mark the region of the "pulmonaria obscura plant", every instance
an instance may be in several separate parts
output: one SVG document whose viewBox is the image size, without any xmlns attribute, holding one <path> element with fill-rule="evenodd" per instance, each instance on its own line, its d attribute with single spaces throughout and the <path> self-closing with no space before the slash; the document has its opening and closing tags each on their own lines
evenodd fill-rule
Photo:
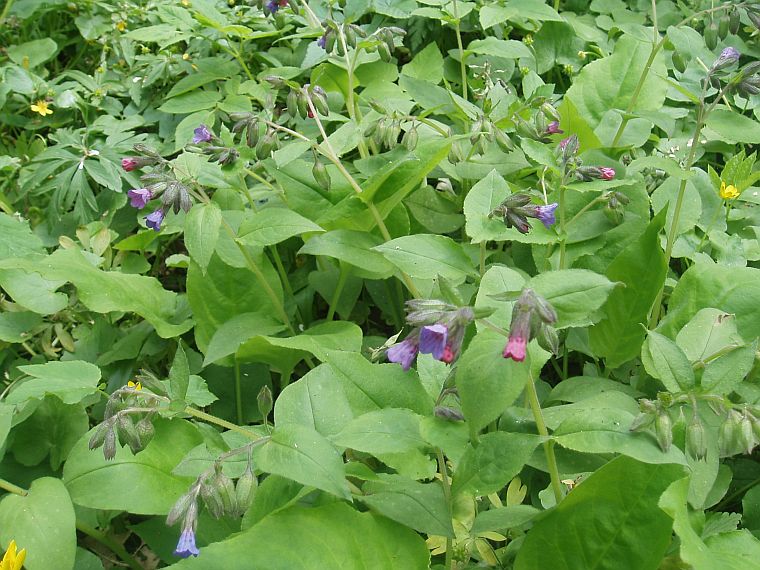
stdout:
<svg viewBox="0 0 760 570">
<path fill-rule="evenodd" d="M 760 189 L 756 147 L 760 141 L 760 6 L 751 0 L 663 2 L 505 0 L 501 2 L 182 0 L 153 3 L 6 2 L 0 6 L 0 486 L 0 570 L 77 570 L 94 568 L 444 570 L 495 569 L 748 570 L 760 561 L 760 389 Z"/>
</svg>

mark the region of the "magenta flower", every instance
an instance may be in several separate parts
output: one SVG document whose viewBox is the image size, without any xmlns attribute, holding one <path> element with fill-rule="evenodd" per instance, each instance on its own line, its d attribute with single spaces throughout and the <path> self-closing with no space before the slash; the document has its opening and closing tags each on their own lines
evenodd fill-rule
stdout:
<svg viewBox="0 0 760 570">
<path fill-rule="evenodd" d="M 413 337 L 409 337 L 400 343 L 398 343 L 391 347 L 386 352 L 386 356 L 390 362 L 401 364 L 404 371 L 408 371 L 415 359 L 419 350 L 418 346 L 417 339 Z"/>
<path fill-rule="evenodd" d="M 615 178 L 616 172 L 613 168 L 605 167 L 599 167 L 600 178 L 603 180 L 611 180 Z"/>
<path fill-rule="evenodd" d="M 194 136 L 192 140 L 193 143 L 196 144 L 203 142 L 207 142 L 212 141 L 213 135 L 206 126 L 205 124 L 202 124 L 194 130 Z"/>
<path fill-rule="evenodd" d="M 163 209 L 158 209 L 153 212 L 144 218 L 146 223 L 146 226 L 158 232 L 165 216 L 165 213 Z"/>
<path fill-rule="evenodd" d="M 564 132 L 560 127 L 560 123 L 557 121 L 553 121 L 547 126 L 546 133 L 547 134 L 563 134 Z"/>
<path fill-rule="evenodd" d="M 137 189 L 130 189 L 127 194 L 131 201 L 130 205 L 135 208 L 140 209 L 144 208 L 147 204 L 152 198 L 152 194 L 150 190 L 146 188 L 139 188 Z"/>
<path fill-rule="evenodd" d="M 419 351 L 424 354 L 431 354 L 437 360 L 442 360 L 447 343 L 448 337 L 448 327 L 444 324 L 435 324 L 422 327 L 419 339 Z"/>
<path fill-rule="evenodd" d="M 200 553 L 200 552 L 195 543 L 195 534 L 192 528 L 187 527 L 183 529 L 177 545 L 174 551 L 175 555 L 183 558 L 187 558 L 191 555 L 197 557 Z"/>
<path fill-rule="evenodd" d="M 524 361 L 526 355 L 527 339 L 526 337 L 510 334 L 507 344 L 503 352 L 503 358 L 511 358 L 516 361 L 520 362 Z"/>
<path fill-rule="evenodd" d="M 126 157 L 121 159 L 121 165 L 125 171 L 129 172 L 134 170 L 140 166 L 139 161 L 136 157 Z"/>
</svg>

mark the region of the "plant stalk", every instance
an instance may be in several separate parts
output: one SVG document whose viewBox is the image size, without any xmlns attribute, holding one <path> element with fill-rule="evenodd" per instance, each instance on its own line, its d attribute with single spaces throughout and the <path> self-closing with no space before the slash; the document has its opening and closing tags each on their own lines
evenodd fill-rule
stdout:
<svg viewBox="0 0 760 570">
<path fill-rule="evenodd" d="M 557 504 L 559 504 L 563 497 L 562 486 L 558 470 L 554 448 L 554 441 L 549 439 L 549 434 L 545 423 L 532 374 L 530 374 L 530 378 L 526 384 L 526 391 L 528 399 L 537 427 L 539 434 L 548 439 L 543 444 L 552 487 Z"/>
</svg>

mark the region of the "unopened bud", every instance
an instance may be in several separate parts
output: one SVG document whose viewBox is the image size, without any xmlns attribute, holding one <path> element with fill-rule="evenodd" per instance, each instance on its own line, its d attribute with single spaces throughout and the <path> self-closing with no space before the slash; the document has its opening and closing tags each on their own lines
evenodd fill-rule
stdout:
<svg viewBox="0 0 760 570">
<path fill-rule="evenodd" d="M 739 423 L 737 430 L 737 443 L 742 450 L 748 454 L 750 454 L 755 444 L 752 422 L 749 418 L 747 414 L 744 414 Z"/>
<path fill-rule="evenodd" d="M 499 128 L 495 128 L 493 132 L 494 132 L 495 140 L 497 144 L 502 151 L 506 153 L 510 152 L 514 149 L 514 145 L 509 137 Z"/>
<path fill-rule="evenodd" d="M 166 523 L 167 526 L 172 526 L 184 516 L 188 510 L 190 506 L 195 500 L 195 494 L 191 492 L 181 496 L 174 505 L 167 516 Z"/>
<path fill-rule="evenodd" d="M 559 338 L 556 330 L 551 326 L 544 322 L 541 325 L 537 339 L 538 342 L 541 347 L 555 355 L 559 355 Z"/>
<path fill-rule="evenodd" d="M 733 34 L 737 34 L 740 28 L 740 14 L 738 9 L 734 8 L 729 12 L 729 31 Z"/>
<path fill-rule="evenodd" d="M 671 448 L 673 436 L 672 433 L 672 421 L 668 412 L 665 408 L 658 411 L 655 417 L 655 434 L 658 442 L 662 450 L 666 452 Z"/>
<path fill-rule="evenodd" d="M 631 431 L 638 431 L 643 429 L 649 426 L 653 423 L 654 419 L 654 415 L 650 413 L 646 413 L 642 412 L 637 415 L 634 419 L 629 429 Z"/>
<path fill-rule="evenodd" d="M 126 414 L 119 414 L 117 421 L 117 428 L 119 439 L 122 444 L 126 444 L 130 447 L 131 451 L 135 454 L 143 448 L 136 428 L 131 418 Z"/>
<path fill-rule="evenodd" d="M 221 518 L 224 514 L 224 506 L 218 489 L 213 485 L 204 482 L 201 486 L 200 494 L 210 514 L 217 519 Z"/>
<path fill-rule="evenodd" d="M 718 439 L 720 454 L 723 457 L 732 455 L 740 451 L 737 435 L 737 431 L 742 418 L 740 414 L 734 410 L 730 410 L 725 420 L 721 425 L 719 430 Z"/>
<path fill-rule="evenodd" d="M 115 430 L 112 428 L 106 432 L 103 445 L 103 450 L 104 458 L 108 461 L 114 459 L 116 452 L 116 435 Z"/>
<path fill-rule="evenodd" d="M 672 55 L 672 60 L 674 68 L 682 74 L 686 69 L 686 63 L 682 55 L 678 51 L 674 51 Z"/>
<path fill-rule="evenodd" d="M 402 138 L 402 143 L 408 151 L 412 151 L 416 148 L 419 138 L 417 130 L 415 126 L 413 126 L 407 130 Z"/>
<path fill-rule="evenodd" d="M 237 511 L 236 492 L 234 484 L 231 478 L 219 470 L 213 478 L 212 484 L 216 487 L 222 502 L 224 513 L 227 515 L 234 515 Z"/>
<path fill-rule="evenodd" d="M 464 421 L 464 417 L 462 413 L 458 410 L 445 406 L 436 406 L 434 409 L 434 416 L 451 421 Z"/>
<path fill-rule="evenodd" d="M 316 181 L 324 190 L 329 191 L 331 184 L 331 180 L 328 172 L 325 165 L 320 161 L 316 160 L 312 169 L 312 173 Z"/>
<path fill-rule="evenodd" d="M 272 409 L 273 405 L 273 398 L 271 390 L 268 385 L 264 385 L 259 392 L 257 396 L 257 402 L 259 411 L 261 414 L 262 418 L 267 418 Z"/>
<path fill-rule="evenodd" d="M 312 102 L 315 108 L 321 115 L 325 116 L 329 115 L 329 109 L 327 95 L 323 88 L 319 86 L 314 86 L 312 89 Z"/>
<path fill-rule="evenodd" d="M 105 421 L 99 425 L 89 441 L 88 447 L 91 451 L 98 448 L 104 444 L 107 433 L 111 430 L 111 422 Z"/>
<path fill-rule="evenodd" d="M 258 481 L 249 464 L 248 467 L 241 477 L 237 481 L 235 490 L 236 494 L 236 500 L 239 514 L 243 514 L 251 504 L 258 486 Z"/>
<path fill-rule="evenodd" d="M 686 450 L 689 455 L 697 460 L 701 460 L 705 458 L 707 453 L 707 439 L 705 429 L 702 423 L 696 415 L 694 417 L 687 427 L 686 432 Z"/>
<path fill-rule="evenodd" d="M 137 432 L 143 447 L 147 447 L 153 437 L 155 433 L 155 429 L 150 419 L 146 416 L 139 421 L 136 425 Z"/>
</svg>

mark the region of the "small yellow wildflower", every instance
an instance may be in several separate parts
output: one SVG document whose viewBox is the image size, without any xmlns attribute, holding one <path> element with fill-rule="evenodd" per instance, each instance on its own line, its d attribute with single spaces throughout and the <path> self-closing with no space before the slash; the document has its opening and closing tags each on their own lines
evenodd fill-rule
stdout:
<svg viewBox="0 0 760 570">
<path fill-rule="evenodd" d="M 33 104 L 29 108 L 34 112 L 39 113 L 42 117 L 49 115 L 53 113 L 53 110 L 48 107 L 48 103 L 44 100 L 40 100 Z"/>
<path fill-rule="evenodd" d="M 26 550 L 23 549 L 17 553 L 17 548 L 15 540 L 12 539 L 5 554 L 0 562 L 0 570 L 20 570 L 24 562 L 26 555 Z"/>
<path fill-rule="evenodd" d="M 184 61 L 188 61 L 190 59 L 190 55 L 188 53 L 184 53 L 182 56 L 182 58 Z"/>
<path fill-rule="evenodd" d="M 116 23 L 116 29 L 120 32 L 124 32 L 126 29 L 127 25 L 125 21 L 121 20 Z"/>
<path fill-rule="evenodd" d="M 190 6 L 190 1 L 188 0 L 181 0 L 181 4 L 186 7 Z"/>
<path fill-rule="evenodd" d="M 740 194 L 739 190 L 733 185 L 726 185 L 726 183 L 721 180 L 721 186 L 719 192 L 720 197 L 725 200 L 736 199 Z"/>
<path fill-rule="evenodd" d="M 140 391 L 142 388 L 141 384 L 138 380 L 138 382 L 129 381 L 127 385 L 130 388 L 132 388 L 136 390 L 136 391 Z M 4 570 L 2 569 L 0 569 L 0 570 Z"/>
</svg>

